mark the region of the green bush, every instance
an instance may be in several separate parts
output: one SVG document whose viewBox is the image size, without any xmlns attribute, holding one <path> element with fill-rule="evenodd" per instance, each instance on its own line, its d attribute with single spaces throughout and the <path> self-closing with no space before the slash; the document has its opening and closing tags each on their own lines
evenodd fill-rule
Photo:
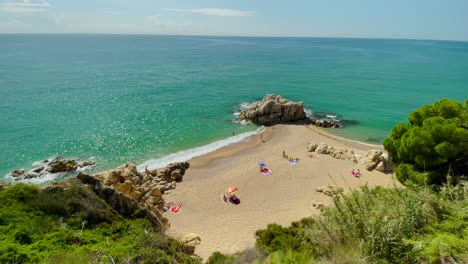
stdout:
<svg viewBox="0 0 468 264">
<path fill-rule="evenodd" d="M 409 124 L 398 124 L 392 129 L 390 137 L 384 140 L 383 144 L 391 159 L 396 163 L 397 167 L 395 171 L 398 179 L 404 184 L 414 183 L 419 184 L 441 184 L 446 182 L 445 176 L 449 173 L 456 177 L 463 176 L 468 170 L 468 111 L 467 100 L 463 106 L 460 102 L 453 101 L 446 99 L 442 99 L 431 105 L 426 105 L 415 110 L 408 115 Z"/>
<path fill-rule="evenodd" d="M 298 250 L 307 249 L 313 251 L 314 247 L 307 239 L 303 234 L 302 230 L 306 227 L 315 224 L 314 220 L 310 218 L 308 219 L 304 219 L 298 222 L 292 223 L 290 227 L 283 227 L 277 224 L 269 224 L 266 229 L 256 231 L 256 244 L 259 249 L 264 252 L 269 253 L 276 251 L 289 249 L 294 250 Z"/>
</svg>

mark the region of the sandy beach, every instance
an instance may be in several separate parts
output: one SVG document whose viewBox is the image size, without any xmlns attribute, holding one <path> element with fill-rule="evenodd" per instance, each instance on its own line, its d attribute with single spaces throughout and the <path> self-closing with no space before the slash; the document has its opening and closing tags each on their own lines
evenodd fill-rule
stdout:
<svg viewBox="0 0 468 264">
<path fill-rule="evenodd" d="M 183 206 L 178 213 L 168 212 L 164 215 L 170 219 L 171 227 L 166 233 L 177 238 L 188 233 L 195 233 L 201 236 L 201 242 L 196 248 L 195 253 L 205 259 L 217 250 L 223 253 L 233 253 L 255 246 L 255 231 L 264 228 L 270 223 L 288 225 L 293 221 L 320 213 L 312 204 L 315 200 L 326 205 L 331 203 L 331 198 L 314 190 L 314 188 L 329 185 L 341 187 L 347 191 L 366 184 L 370 186 L 392 186 L 398 184 L 392 175 L 376 171 L 368 172 L 361 163 L 356 164 L 349 160 L 338 160 L 328 155 L 321 154 L 310 157 L 306 144 L 323 142 L 338 148 L 346 147 L 363 156 L 371 149 L 380 148 L 341 139 L 315 127 L 300 125 L 277 125 L 266 129 L 262 134 L 249 137 L 245 141 L 222 148 L 216 151 L 190 160 L 191 165 L 183 179 L 171 193 L 165 195 L 166 202 L 182 202 Z M 226 188 L 233 185 L 238 187 L 237 195 L 240 199 L 240 204 L 223 203 L 220 198 Z M 300 158 L 299 164 L 293 165 L 282 157 L 283 149 L 288 154 Z M 258 162 L 264 161 L 272 174 L 262 175 L 259 171 Z M 363 175 L 359 178 L 353 177 L 349 172 L 353 169 L 360 169 Z"/>
</svg>

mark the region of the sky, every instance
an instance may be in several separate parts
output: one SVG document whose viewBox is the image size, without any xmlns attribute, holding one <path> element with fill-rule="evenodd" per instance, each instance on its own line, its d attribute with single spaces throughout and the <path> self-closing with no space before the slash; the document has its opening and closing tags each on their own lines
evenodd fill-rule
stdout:
<svg viewBox="0 0 468 264">
<path fill-rule="evenodd" d="M 459 40 L 468 41 L 468 0 L 287 0 L 120 0 L 0 0 L 0 33 L 86 33 L 131 34 L 199 35 L 256 36 L 330 37 L 427 39 Z"/>
</svg>

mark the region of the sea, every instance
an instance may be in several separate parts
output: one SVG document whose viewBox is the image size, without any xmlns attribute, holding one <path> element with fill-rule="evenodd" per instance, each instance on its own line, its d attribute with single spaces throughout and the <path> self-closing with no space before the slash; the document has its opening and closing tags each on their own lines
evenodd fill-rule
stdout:
<svg viewBox="0 0 468 264">
<path fill-rule="evenodd" d="M 173 161 L 186 160 L 241 140 L 260 131 L 261 127 L 236 120 L 236 115 L 242 107 L 270 93 L 277 94 L 294 101 L 303 101 L 308 115 L 343 121 L 344 127 L 327 131 L 347 139 L 378 145 L 387 137 L 395 124 L 405 122 L 409 112 L 423 105 L 445 98 L 464 102 L 468 95 L 468 42 L 424 40 L 318 38 L 234 37 L 197 36 L 30 34 L 1 34 L 0 39 L 0 179 L 8 180 L 7 173 L 20 168 L 31 169 L 35 162 L 57 156 L 72 158 L 91 159 L 96 162 L 95 171 L 107 169 L 129 162 L 142 166 L 159 167 Z"/>
</svg>

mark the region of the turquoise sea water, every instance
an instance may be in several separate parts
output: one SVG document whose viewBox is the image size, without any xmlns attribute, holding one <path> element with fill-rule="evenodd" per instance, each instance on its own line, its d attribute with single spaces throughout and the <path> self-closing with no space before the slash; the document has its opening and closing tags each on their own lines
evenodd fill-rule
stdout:
<svg viewBox="0 0 468 264">
<path fill-rule="evenodd" d="M 57 155 L 84 158 L 94 157 L 99 169 L 109 168 L 129 161 L 137 164 L 175 152 L 201 146 L 255 129 L 255 125 L 243 125 L 232 122 L 234 116 L 232 111 L 242 103 L 258 100 L 267 93 L 278 93 L 291 100 L 304 101 L 306 107 L 314 113 L 320 112 L 337 115 L 338 119 L 358 121 L 353 125 L 332 132 L 351 139 L 379 144 L 389 133 L 391 127 L 398 122 L 405 121 L 410 110 L 444 97 L 461 101 L 468 97 L 468 42 L 364 39 L 280 38 L 224 37 L 92 35 L 0 35 L 0 177 L 15 169 L 22 167 L 29 168 L 33 162 Z"/>
</svg>

